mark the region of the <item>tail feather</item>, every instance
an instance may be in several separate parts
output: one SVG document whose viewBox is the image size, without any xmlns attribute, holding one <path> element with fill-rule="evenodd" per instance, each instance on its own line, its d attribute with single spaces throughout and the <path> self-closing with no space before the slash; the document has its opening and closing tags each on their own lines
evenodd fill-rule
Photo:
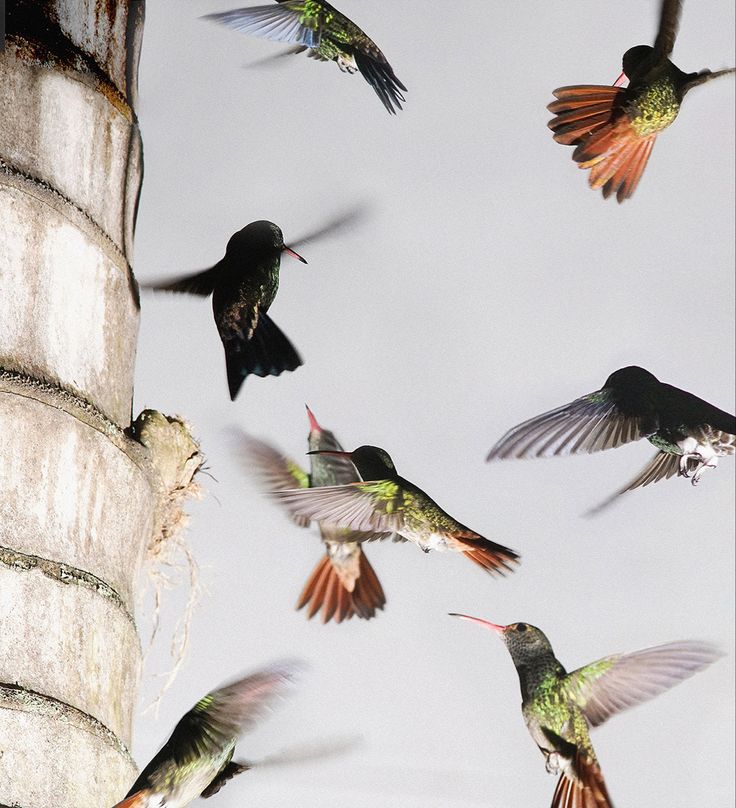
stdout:
<svg viewBox="0 0 736 808">
<path fill-rule="evenodd" d="M 453 536 L 457 545 L 457 549 L 462 552 L 485 570 L 494 574 L 503 574 L 514 571 L 514 567 L 519 561 L 519 555 L 512 550 L 475 534 L 468 535 L 457 535 Z"/>
<path fill-rule="evenodd" d="M 613 804 L 608 792 L 604 779 L 599 766 L 596 761 L 579 751 L 574 763 L 571 767 L 571 771 L 565 771 L 559 778 L 552 801 L 551 808 L 613 808 Z"/>
<path fill-rule="evenodd" d="M 327 554 L 319 561 L 306 583 L 297 603 L 297 611 L 308 605 L 307 616 L 309 620 L 321 610 L 322 623 L 326 623 L 333 619 L 338 623 L 356 616 L 363 619 L 370 619 L 375 616 L 376 610 L 382 610 L 386 602 L 382 588 L 374 571 L 364 554 L 360 551 L 359 564 L 360 574 L 355 580 L 352 592 L 344 585 L 336 568 Z"/>
<path fill-rule="evenodd" d="M 617 104 L 623 93 L 621 88 L 592 85 L 580 85 L 559 88 L 553 93 L 558 100 L 548 104 L 548 110 L 557 116 L 548 122 L 548 126 L 553 132 L 556 141 L 565 145 L 575 145 L 613 120 Z"/>
<path fill-rule="evenodd" d="M 204 800 L 218 793 L 229 780 L 253 767 L 247 763 L 230 761 L 218 774 L 215 778 L 200 795 Z"/>
<path fill-rule="evenodd" d="M 144 808 L 147 803 L 147 799 L 149 795 L 147 789 L 138 791 L 134 794 L 128 797 L 121 802 L 117 803 L 113 808 Z"/>
<path fill-rule="evenodd" d="M 286 370 L 292 371 L 303 364 L 301 357 L 285 335 L 265 312 L 260 312 L 258 323 L 250 339 L 246 340 L 241 337 L 234 337 L 224 342 L 228 381 L 231 400 L 235 399 L 246 377 L 251 374 L 263 377 L 271 375 L 277 376 Z"/>
</svg>

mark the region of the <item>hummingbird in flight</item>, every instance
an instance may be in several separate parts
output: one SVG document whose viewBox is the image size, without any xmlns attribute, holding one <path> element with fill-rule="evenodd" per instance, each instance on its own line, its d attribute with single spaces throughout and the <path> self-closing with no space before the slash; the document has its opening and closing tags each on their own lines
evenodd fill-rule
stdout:
<svg viewBox="0 0 736 808">
<path fill-rule="evenodd" d="M 719 457 L 736 453 L 736 417 L 681 389 L 659 381 L 652 373 L 636 365 L 617 370 L 610 375 L 601 389 L 524 422 L 510 429 L 490 450 L 487 460 L 589 453 L 616 447 L 645 437 L 659 450 L 637 477 L 594 510 L 598 510 L 626 492 L 675 475 L 690 478 L 693 485 L 698 483 L 706 469 L 716 467 Z"/>
<path fill-rule="evenodd" d="M 488 572 L 499 574 L 510 573 L 520 557 L 513 550 L 488 540 L 457 521 L 443 510 L 425 492 L 409 481 L 399 476 L 387 451 L 374 446 L 362 446 L 351 452 L 320 450 L 308 453 L 350 459 L 362 480 L 339 485 L 271 491 L 272 496 L 283 503 L 293 515 L 342 528 L 369 533 L 365 540 L 399 538 L 415 543 L 425 552 L 432 550 L 461 552 Z"/>
<path fill-rule="evenodd" d="M 402 107 L 407 89 L 397 77 L 382 51 L 358 26 L 328 3 L 321 0 L 276 0 L 276 5 L 268 5 L 240 8 L 225 12 L 209 14 L 204 17 L 233 29 L 271 40 L 293 45 L 292 54 L 307 51 L 308 56 L 324 61 L 335 61 L 341 71 L 351 74 L 359 71 L 374 90 L 389 113 L 394 114 Z"/>
<path fill-rule="evenodd" d="M 143 285 L 147 288 L 205 296 L 211 295 L 215 322 L 224 348 L 230 398 L 234 401 L 247 375 L 278 376 L 285 370 L 293 371 L 304 363 L 295 348 L 267 313 L 277 293 L 282 255 L 286 254 L 306 264 L 306 260 L 291 247 L 285 245 L 281 229 L 273 222 L 261 220 L 252 222 L 234 234 L 228 242 L 224 257 L 211 268 L 172 281 Z M 363 207 L 356 207 L 327 221 L 323 226 L 298 240 L 297 244 L 314 241 L 340 230 L 362 216 Z"/>
<path fill-rule="evenodd" d="M 548 124 L 558 143 L 575 146 L 572 158 L 584 169 L 590 169 L 589 184 L 594 189 L 601 188 L 605 199 L 615 192 L 619 203 L 632 196 L 644 171 L 657 136 L 675 121 L 686 93 L 694 87 L 721 76 L 735 72 L 736 68 L 714 71 L 706 69 L 686 74 L 669 60 L 675 43 L 683 0 L 662 0 L 658 32 L 653 46 L 639 45 L 628 49 L 623 57 L 623 71 L 613 86 L 579 85 L 562 87 L 552 91 L 557 100 L 548 105 L 548 110 L 556 115 Z M 628 87 L 622 86 L 628 78 Z"/>
<path fill-rule="evenodd" d="M 373 535 L 320 523 L 319 528 L 326 552 L 310 576 L 298 600 L 297 609 L 308 607 L 307 614 L 309 620 L 321 610 L 322 622 L 326 623 L 332 619 L 339 623 L 354 616 L 368 620 L 384 607 L 386 600 L 380 583 L 362 548 L 362 543 Z M 309 474 L 298 464 L 267 443 L 248 437 L 245 444 L 248 461 L 268 489 L 294 487 L 306 488 L 345 484 L 361 480 L 349 458 L 327 454 L 311 454 L 310 459 L 311 466 Z M 308 446 L 311 451 L 321 452 L 325 450 L 341 452 L 342 448 L 333 433 L 320 425 L 311 410 L 307 407 L 309 423 Z M 310 520 L 304 517 L 295 517 L 294 521 L 301 526 L 308 527 Z"/>
<path fill-rule="evenodd" d="M 528 731 L 545 758 L 547 771 L 559 777 L 550 808 L 612 808 L 612 803 L 589 734 L 590 728 L 599 726 L 612 715 L 651 699 L 708 666 L 722 655 L 716 647 L 704 642 L 688 641 L 676 642 L 625 654 L 613 654 L 568 673 L 556 657 L 549 641 L 540 629 L 523 622 L 502 626 L 479 618 L 461 614 L 450 615 L 476 623 L 496 633 L 506 645 L 519 676 L 522 698 L 522 712 Z"/>
<path fill-rule="evenodd" d="M 251 764 L 233 761 L 234 750 L 239 737 L 254 722 L 264 714 L 293 678 L 300 666 L 296 663 L 290 662 L 264 669 L 207 694 L 179 721 L 169 739 L 141 773 L 122 802 L 113 808 L 183 808 L 199 797 L 209 797 L 215 794 L 233 777 L 251 768 Z"/>
</svg>

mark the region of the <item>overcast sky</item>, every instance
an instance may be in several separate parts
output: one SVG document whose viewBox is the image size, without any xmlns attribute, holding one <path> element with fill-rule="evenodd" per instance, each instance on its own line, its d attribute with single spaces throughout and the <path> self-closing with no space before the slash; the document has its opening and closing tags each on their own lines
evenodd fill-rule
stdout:
<svg viewBox="0 0 736 808">
<path fill-rule="evenodd" d="M 485 464 L 486 451 L 511 425 L 600 387 L 612 370 L 634 363 L 726 410 L 734 410 L 734 79 L 729 77 L 693 90 L 674 126 L 660 137 L 635 197 L 621 206 L 601 198 L 546 127 L 551 90 L 567 83 L 613 83 L 626 48 L 653 40 L 659 3 L 652 1 L 528 3 L 341 0 L 339 7 L 377 41 L 408 90 L 405 112 L 389 117 L 365 80 L 298 55 L 255 70 L 247 66 L 282 48 L 197 19 L 235 5 L 221 0 L 149 1 L 140 76 L 145 178 L 137 232 L 136 272 L 143 283 L 214 264 L 232 233 L 254 219 L 270 219 L 282 226 L 287 243 L 353 205 L 367 204 L 367 216 L 350 231 L 301 249 L 309 266 L 284 258 L 279 293 L 270 313 L 304 357 L 304 366 L 279 378 L 248 378 L 235 404 L 228 399 L 223 353 L 207 299 L 144 292 L 135 405 L 185 415 L 194 426 L 217 482 L 205 477 L 206 498 L 193 506 L 188 539 L 206 590 L 192 620 L 190 653 L 157 718 L 139 715 L 133 753 L 143 766 L 198 697 L 230 677 L 288 655 L 310 663 L 294 695 L 239 746 L 239 757 L 259 758 L 289 746 L 359 735 L 363 744 L 340 758 L 248 773 L 215 797 L 219 808 L 343 808 L 540 808 L 550 803 L 555 784 L 522 721 L 517 677 L 506 649 L 494 636 L 446 616 L 458 610 L 505 623 L 522 620 L 541 626 L 569 670 L 605 655 L 687 638 L 714 640 L 730 656 L 654 701 L 615 717 L 592 736 L 615 805 L 654 808 L 731 805 L 734 799 L 734 460 L 728 457 L 695 488 L 680 478 L 632 493 L 596 520 L 580 514 L 635 475 L 655 451 L 646 441 L 592 456 Z M 399 469 L 460 521 L 523 555 L 517 574 L 495 580 L 458 555 L 420 552 L 414 545 L 369 545 L 366 552 L 386 592 L 388 607 L 373 620 L 324 625 L 293 610 L 302 586 L 323 552 L 315 531 L 296 528 L 250 479 L 230 430 L 241 427 L 306 462 L 306 402 L 349 449 L 366 442 L 387 448 Z M 674 61 L 686 71 L 734 65 L 734 4 L 723 0 L 686 2 Z M 184 585 L 166 595 L 162 633 L 147 661 L 141 703 L 153 698 L 169 665 L 167 639 L 186 598 Z M 138 617 L 144 634 L 151 623 L 143 607 Z"/>
</svg>

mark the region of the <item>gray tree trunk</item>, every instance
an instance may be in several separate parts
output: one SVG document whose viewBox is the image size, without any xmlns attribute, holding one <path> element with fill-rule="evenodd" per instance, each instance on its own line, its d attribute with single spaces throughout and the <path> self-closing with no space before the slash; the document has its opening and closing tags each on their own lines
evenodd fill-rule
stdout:
<svg viewBox="0 0 736 808">
<path fill-rule="evenodd" d="M 182 425 L 150 412 L 129 431 L 139 306 L 131 265 L 135 216 L 142 175 L 142 147 L 135 114 L 136 76 L 143 28 L 144 0 L 8 0 L 5 49 L 0 54 L 0 806 L 99 808 L 117 803 L 137 773 L 128 751 L 142 655 L 133 615 L 136 585 L 143 561 L 171 529 L 178 492 L 185 488 L 198 464 L 196 449 Z M 163 432 L 162 449 L 150 448 Z"/>
</svg>

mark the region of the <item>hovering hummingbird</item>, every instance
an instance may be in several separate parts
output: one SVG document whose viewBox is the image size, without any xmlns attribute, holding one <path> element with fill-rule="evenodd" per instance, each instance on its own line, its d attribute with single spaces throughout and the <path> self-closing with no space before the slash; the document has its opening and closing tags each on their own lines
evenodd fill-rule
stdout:
<svg viewBox="0 0 736 808">
<path fill-rule="evenodd" d="M 362 446 L 351 452 L 318 450 L 309 453 L 350 459 L 363 481 L 317 488 L 275 490 L 271 494 L 283 503 L 294 516 L 307 518 L 346 529 L 371 533 L 370 539 L 385 539 L 395 534 L 418 545 L 424 552 L 452 550 L 463 553 L 484 569 L 492 573 L 502 574 L 513 569 L 519 558 L 514 551 L 488 540 L 455 520 L 444 511 L 425 493 L 411 482 L 399 476 L 386 450 L 372 446 Z"/>
<path fill-rule="evenodd" d="M 235 9 L 227 12 L 209 14 L 204 17 L 234 29 L 267 39 L 295 45 L 291 53 L 300 53 L 307 50 L 307 55 L 320 60 L 336 62 L 341 71 L 351 74 L 359 71 L 374 90 L 389 113 L 395 114 L 405 100 L 403 93 L 408 90 L 397 77 L 381 50 L 358 26 L 328 3 L 321 0 L 276 0 L 277 4 Z"/>
<path fill-rule="evenodd" d="M 706 69 L 691 73 L 682 72 L 668 58 L 674 47 L 682 4 L 681 0 L 662 0 L 659 27 L 654 46 L 639 45 L 627 50 L 623 57 L 623 71 L 613 86 L 581 85 L 562 87 L 552 92 L 558 100 L 548 104 L 548 110 L 556 115 L 547 125 L 553 130 L 555 142 L 576 146 L 572 156 L 580 168 L 591 169 L 589 184 L 594 189 L 601 188 L 605 199 L 615 192 L 619 203 L 633 195 L 646 165 L 657 135 L 675 121 L 685 94 L 694 87 L 718 77 L 734 72 L 736 68 L 714 71 Z M 620 87 L 627 79 L 629 83 L 627 88 Z"/>
<path fill-rule="evenodd" d="M 308 606 L 307 617 L 311 618 L 321 609 L 324 624 L 332 619 L 339 623 L 354 616 L 365 619 L 374 617 L 377 609 L 383 609 L 386 600 L 380 583 L 360 544 L 373 535 L 320 523 L 320 533 L 327 553 L 314 569 L 299 598 L 297 609 Z M 249 437 L 245 445 L 249 461 L 269 489 L 296 485 L 302 488 L 344 484 L 360 480 L 353 464 L 347 458 L 321 454 L 310 455 L 311 469 L 309 474 L 293 461 L 268 444 Z M 332 432 L 321 427 L 311 410 L 307 407 L 310 429 L 308 437 L 309 449 L 313 451 L 343 451 L 341 446 Z M 297 525 L 308 526 L 309 519 L 296 516 Z"/>
<path fill-rule="evenodd" d="M 293 677 L 299 666 L 294 663 L 284 663 L 258 672 L 227 685 L 206 695 L 180 720 L 167 742 L 141 773 L 122 802 L 113 808 L 183 808 L 198 797 L 209 797 L 218 792 L 227 781 L 252 767 L 247 763 L 233 761 L 233 753 L 239 737 L 254 721 L 260 717 Z"/>
<path fill-rule="evenodd" d="M 505 643 L 519 675 L 522 697 L 522 713 L 530 734 L 545 758 L 547 771 L 555 775 L 561 774 L 551 804 L 552 808 L 613 808 L 589 734 L 590 727 L 597 727 L 614 714 L 652 698 L 706 667 L 722 655 L 717 648 L 707 643 L 690 641 L 676 642 L 626 654 L 611 655 L 569 673 L 556 658 L 547 638 L 540 629 L 525 623 L 515 623 L 505 626 L 462 614 L 452 614 L 462 619 L 474 622 L 497 633 Z"/>
<path fill-rule="evenodd" d="M 648 371 L 635 365 L 612 372 L 601 389 L 548 412 L 530 419 L 509 430 L 490 450 L 487 460 L 587 453 L 616 447 L 645 437 L 659 450 L 638 476 L 605 503 L 626 492 L 675 475 L 691 477 L 693 485 L 697 484 L 706 469 L 716 467 L 719 457 L 736 452 L 736 418 L 689 393 L 660 381 Z"/>
</svg>

